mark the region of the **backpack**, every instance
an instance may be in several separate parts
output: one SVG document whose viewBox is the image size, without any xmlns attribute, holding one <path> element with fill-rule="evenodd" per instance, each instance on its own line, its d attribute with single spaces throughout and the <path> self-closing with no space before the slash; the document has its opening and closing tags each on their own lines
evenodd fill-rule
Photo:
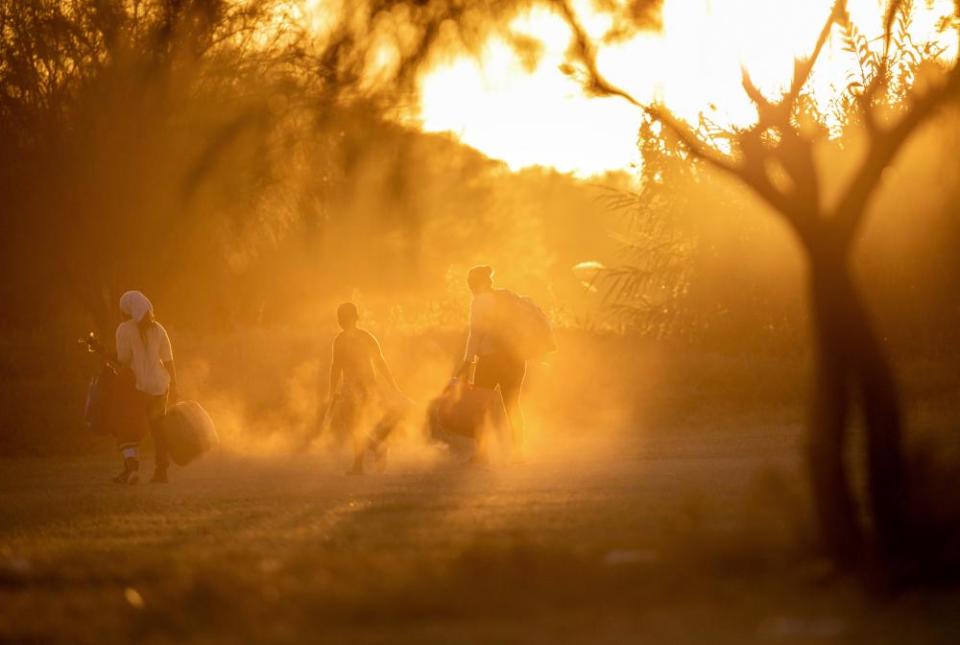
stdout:
<svg viewBox="0 0 960 645">
<path fill-rule="evenodd" d="M 523 360 L 538 358 L 557 349 L 553 328 L 548 317 L 540 307 L 530 298 L 505 289 L 496 289 L 495 293 L 497 300 L 499 335 L 509 351 Z"/>
</svg>

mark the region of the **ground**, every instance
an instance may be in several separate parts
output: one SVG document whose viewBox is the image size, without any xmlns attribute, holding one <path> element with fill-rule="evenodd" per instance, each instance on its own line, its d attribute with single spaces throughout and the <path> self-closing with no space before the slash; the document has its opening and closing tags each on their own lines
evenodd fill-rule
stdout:
<svg viewBox="0 0 960 645">
<path fill-rule="evenodd" d="M 705 434 L 679 433 L 656 440 L 601 445 L 584 438 L 529 456 L 527 463 L 466 470 L 447 460 L 398 455 L 385 474 L 359 478 L 342 475 L 343 463 L 319 456 L 254 458 L 220 453 L 174 473 L 170 485 L 115 486 L 105 481 L 116 465 L 114 457 L 2 460 L 0 467 L 0 641 L 144 642 L 519 643 L 867 643 L 960 643 L 960 593 L 941 589 L 891 596 L 869 593 L 859 583 L 836 576 L 811 553 L 799 458 L 799 427 Z"/>
</svg>

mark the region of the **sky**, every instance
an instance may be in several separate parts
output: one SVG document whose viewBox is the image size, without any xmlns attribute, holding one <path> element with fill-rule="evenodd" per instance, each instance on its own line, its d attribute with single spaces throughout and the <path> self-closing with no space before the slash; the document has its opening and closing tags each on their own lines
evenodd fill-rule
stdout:
<svg viewBox="0 0 960 645">
<path fill-rule="evenodd" d="M 424 131 L 447 132 L 491 157 L 505 161 L 513 170 L 539 165 L 585 177 L 628 168 L 639 163 L 635 139 L 642 113 L 621 99 L 585 97 L 576 81 L 560 71 L 570 34 L 559 17 L 540 7 L 515 19 L 511 30 L 543 42 L 543 52 L 534 70 L 528 71 L 508 44 L 498 37 L 490 40 L 479 58 L 465 55 L 444 62 L 422 77 L 419 120 Z M 794 58 L 810 53 L 834 0 L 665 0 L 660 33 L 645 32 L 627 42 L 599 49 L 598 65 L 603 75 L 644 102 L 660 101 L 686 120 L 696 120 L 701 111 L 720 124 L 749 124 L 756 116 L 741 86 L 741 68 L 747 69 L 760 89 L 772 96 L 790 80 Z M 816 97 L 825 105 L 846 83 L 856 63 L 850 54 L 841 50 L 839 38 L 833 38 L 824 52 L 810 82 Z M 915 40 L 934 38 L 936 18 L 953 11 L 953 0 L 918 1 L 912 31 Z M 850 0 L 849 9 L 854 22 L 868 38 L 878 39 L 882 31 L 882 3 L 878 0 Z M 592 12 L 587 0 L 576 5 L 588 31 L 597 39 L 610 27 L 609 20 Z"/>
</svg>

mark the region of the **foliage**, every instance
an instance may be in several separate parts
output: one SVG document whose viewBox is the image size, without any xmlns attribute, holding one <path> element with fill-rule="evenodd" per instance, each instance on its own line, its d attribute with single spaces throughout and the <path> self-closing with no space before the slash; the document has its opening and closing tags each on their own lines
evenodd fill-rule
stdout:
<svg viewBox="0 0 960 645">
<path fill-rule="evenodd" d="M 621 214 L 625 223 L 614 232 L 614 238 L 620 246 L 619 264 L 599 269 L 591 284 L 603 290 L 602 308 L 624 329 L 654 337 L 663 337 L 672 331 L 690 280 L 691 255 L 696 240 L 682 224 L 690 204 L 675 192 L 675 185 L 693 182 L 694 169 L 684 158 L 679 142 L 660 132 L 659 124 L 648 118 L 641 125 L 638 141 L 643 160 L 639 191 L 611 190 L 600 199 L 605 207 Z"/>
<path fill-rule="evenodd" d="M 627 91 L 609 82 L 598 69 L 596 49 L 570 5 L 564 14 L 572 31 L 572 55 L 581 68 L 587 93 L 624 98 L 681 138 L 690 155 L 748 187 L 790 228 L 806 260 L 817 375 L 811 410 L 808 451 L 811 486 L 823 544 L 833 561 L 843 567 L 871 569 L 877 562 L 888 573 L 907 567 L 937 569 L 937 562 L 926 559 L 925 539 L 912 514 L 911 480 L 903 449 L 903 415 L 894 370 L 849 268 L 850 258 L 885 173 L 917 130 L 942 107 L 960 98 L 960 62 L 953 60 L 939 80 L 920 84 L 898 56 L 895 37 L 906 32 L 910 2 L 891 0 L 885 13 L 882 56 L 874 58 L 866 42 L 849 23 L 845 0 L 837 0 L 825 21 L 810 57 L 795 61 L 793 78 L 778 98 L 770 99 L 761 92 L 744 69 L 742 87 L 757 111 L 757 123 L 733 132 L 729 149 L 717 145 L 661 106 L 643 104 Z M 802 105 L 805 85 L 837 22 L 846 26 L 847 47 L 855 54 L 864 84 L 850 84 L 865 132 L 866 152 L 857 161 L 837 197 L 827 200 L 816 131 L 804 127 Z M 860 403 L 865 425 L 866 513 L 865 521 L 848 470 L 846 448 L 853 403 Z M 890 115 L 883 98 L 914 80 L 899 102 L 902 108 Z"/>
<path fill-rule="evenodd" d="M 0 10 L 4 46 L 0 55 L 1 189 L 7 207 L 5 219 L 11 234 L 4 259 L 12 269 L 29 258 L 41 283 L 62 285 L 45 293 L 78 302 L 102 330 L 110 325 L 118 291 L 133 284 L 157 285 L 169 278 L 194 243 L 208 246 L 207 262 L 215 265 L 230 232 L 257 209 L 265 189 L 273 183 L 271 160 L 276 153 L 271 136 L 285 107 L 291 58 L 287 49 L 252 48 L 271 5 L 266 2 L 232 3 L 219 1 L 102 3 L 83 0 L 68 2 L 5 3 Z M 201 262 L 192 271 L 207 269 Z"/>
<path fill-rule="evenodd" d="M 646 114 L 637 139 L 643 161 L 639 193 L 618 192 L 603 201 L 613 210 L 627 210 L 634 216 L 615 233 L 622 247 L 622 263 L 603 268 L 590 283 L 603 288 L 605 309 L 627 327 L 647 334 L 655 328 L 655 335 L 684 334 L 678 314 L 697 283 L 705 279 L 694 266 L 692 251 L 701 241 L 710 219 L 708 213 L 697 214 L 698 226 L 686 226 L 692 206 L 691 193 L 706 193 L 716 190 L 701 157 L 678 139 L 673 128 L 665 126 L 654 111 Z M 871 90 L 871 109 L 892 116 L 906 109 L 907 97 L 919 77 L 942 64 L 943 46 L 937 39 L 918 43 L 911 34 L 913 15 L 912 2 L 903 2 L 893 17 L 890 39 L 870 43 L 844 9 L 837 14 L 837 32 L 841 49 L 851 55 L 853 61 L 848 84 L 826 107 L 821 107 L 811 92 L 800 85 L 792 107 L 791 126 L 819 147 L 827 165 L 835 166 L 861 135 L 866 87 L 883 88 Z M 765 149 L 780 145 L 775 128 L 764 130 L 751 126 L 739 128 L 721 127 L 703 113 L 695 130 L 690 130 L 705 145 L 724 152 L 734 152 L 744 137 L 753 138 Z M 791 181 L 777 161 L 771 158 L 767 171 L 773 184 Z M 733 204 L 723 215 L 728 220 L 737 216 L 733 211 L 750 209 L 744 195 L 732 195 Z M 747 77 L 748 92 L 761 99 Z M 665 283 L 676 280 L 671 290 Z"/>
<path fill-rule="evenodd" d="M 870 42 L 845 10 L 840 13 L 837 21 L 841 49 L 852 57 L 855 64 L 847 74 L 847 84 L 833 100 L 830 112 L 834 122 L 831 129 L 836 133 L 849 126 L 863 126 L 864 102 L 869 100 L 871 110 L 881 106 L 889 112 L 896 112 L 904 108 L 907 97 L 921 75 L 941 65 L 946 46 L 937 38 L 917 43 L 911 31 L 915 17 L 913 0 L 905 0 L 894 17 L 891 30 L 886 38 L 880 39 L 879 44 Z M 878 88 L 871 91 L 868 97 L 868 88 Z"/>
<path fill-rule="evenodd" d="M 295 0 L 62 0 L 28 0 L 0 5 L 0 193 L 7 236 L 2 247 L 3 270 L 14 275 L 29 257 L 34 270 L 3 286 L 9 323 L 27 324 L 44 311 L 49 318 L 67 302 L 106 332 L 114 320 L 117 293 L 134 286 L 148 290 L 160 301 L 230 317 L 234 299 L 225 296 L 256 257 L 304 223 L 316 243 L 307 253 L 321 255 L 325 228 L 349 229 L 358 210 L 349 203 L 364 178 L 354 171 L 388 146 L 384 198 L 404 207 L 379 207 L 378 239 L 404 238 L 410 264 L 417 265 L 422 224 L 414 201 L 408 137 L 397 135 L 391 121 L 415 92 L 417 73 L 439 51 L 477 50 L 490 32 L 508 33 L 509 18 L 531 3 L 380 0 L 315 6 Z M 375 140 L 383 132 L 390 145 Z"/>
</svg>

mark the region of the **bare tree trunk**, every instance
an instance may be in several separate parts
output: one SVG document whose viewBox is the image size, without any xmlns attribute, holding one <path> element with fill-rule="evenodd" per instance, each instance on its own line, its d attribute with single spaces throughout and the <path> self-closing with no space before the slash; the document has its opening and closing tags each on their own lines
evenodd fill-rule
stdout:
<svg viewBox="0 0 960 645">
<path fill-rule="evenodd" d="M 890 363 L 862 305 L 857 301 L 860 318 L 855 333 L 852 358 L 857 375 L 861 403 L 863 408 L 867 437 L 868 492 L 877 548 L 887 560 L 896 560 L 906 555 L 910 530 L 908 516 L 908 481 L 902 447 L 902 417 L 898 390 Z"/>
<path fill-rule="evenodd" d="M 850 373 L 844 357 L 845 332 L 843 316 L 844 302 L 848 297 L 835 275 L 842 270 L 828 262 L 813 261 L 811 265 L 810 288 L 814 330 L 816 371 L 809 435 L 808 455 L 814 505 L 824 545 L 835 562 L 844 566 L 853 565 L 861 550 L 863 537 L 845 461 L 848 422 L 850 403 Z"/>
<path fill-rule="evenodd" d="M 853 564 L 865 542 L 850 484 L 844 459 L 852 387 L 862 403 L 866 428 L 869 509 L 872 520 L 872 543 L 884 558 L 896 558 L 903 554 L 908 534 L 906 480 L 902 450 L 902 425 L 898 393 L 891 367 L 884 353 L 842 254 L 837 257 L 816 256 L 811 262 L 811 293 L 816 340 L 817 378 L 810 442 L 810 463 L 816 507 L 826 545 L 838 562 Z"/>
</svg>

